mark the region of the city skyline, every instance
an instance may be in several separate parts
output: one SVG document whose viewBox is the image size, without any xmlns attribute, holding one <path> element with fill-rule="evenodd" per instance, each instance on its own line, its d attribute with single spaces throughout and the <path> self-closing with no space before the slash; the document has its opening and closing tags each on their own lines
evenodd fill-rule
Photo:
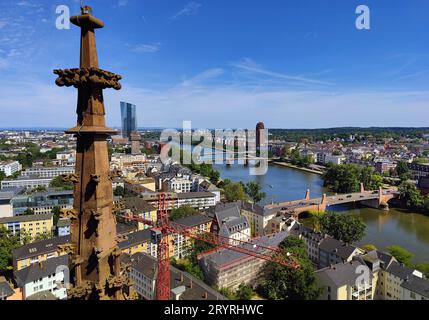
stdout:
<svg viewBox="0 0 429 320">
<path fill-rule="evenodd" d="M 425 119 L 429 114 L 425 107 L 429 92 L 426 88 L 429 66 L 426 53 L 428 46 L 424 40 L 428 24 L 424 15 L 429 5 L 416 1 L 414 6 L 402 7 L 400 1 L 363 2 L 371 8 L 371 31 L 360 31 L 355 28 L 356 1 L 331 1 L 329 5 L 304 1 L 273 2 L 267 7 L 261 1 L 247 2 L 173 1 L 166 5 L 143 1 L 109 1 L 105 6 L 98 0 L 86 1 L 97 9 L 97 13 L 109 27 L 96 34 L 101 43 L 109 43 L 109 50 L 102 44 L 100 62 L 112 71 L 120 70 L 124 78 L 122 91 L 105 94 L 109 126 L 120 127 L 120 113 L 117 107 L 120 101 L 130 101 L 143 107 L 138 109 L 139 127 L 180 127 L 183 120 L 190 120 L 199 128 L 251 128 L 262 119 L 269 128 L 325 128 L 351 126 L 362 127 L 426 127 Z M 68 41 L 76 36 L 76 30 L 59 30 L 55 29 L 56 7 L 63 4 L 68 5 L 73 15 L 79 11 L 79 0 L 45 2 L 37 1 L 4 1 L 0 6 L 5 15 L 0 20 L 0 69 L 2 73 L 0 102 L 3 116 L 0 120 L 0 127 L 67 127 L 67 120 L 74 115 L 73 90 L 58 92 L 52 83 L 52 70 L 62 65 L 78 65 L 74 56 L 78 50 L 78 44 Z M 16 118 L 16 110 L 24 110 L 20 117 Z M 51 118 L 52 110 L 59 114 L 58 118 Z"/>
</svg>

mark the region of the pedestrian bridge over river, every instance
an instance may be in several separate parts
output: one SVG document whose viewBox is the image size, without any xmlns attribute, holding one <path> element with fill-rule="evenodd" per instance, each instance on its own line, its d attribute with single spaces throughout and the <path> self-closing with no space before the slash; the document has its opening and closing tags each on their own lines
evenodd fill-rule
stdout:
<svg viewBox="0 0 429 320">
<path fill-rule="evenodd" d="M 310 199 L 310 192 L 308 189 L 304 199 L 286 202 L 270 204 L 265 206 L 265 209 L 269 209 L 283 211 L 286 213 L 298 216 L 303 212 L 312 211 L 323 212 L 336 205 L 352 203 L 359 203 L 365 206 L 384 210 L 388 210 L 389 206 L 388 204 L 391 199 L 399 198 L 400 194 L 397 189 L 381 189 L 374 191 L 365 191 L 362 185 L 360 192 L 356 193 L 344 194 L 328 196 L 326 194 L 319 198 Z"/>
</svg>

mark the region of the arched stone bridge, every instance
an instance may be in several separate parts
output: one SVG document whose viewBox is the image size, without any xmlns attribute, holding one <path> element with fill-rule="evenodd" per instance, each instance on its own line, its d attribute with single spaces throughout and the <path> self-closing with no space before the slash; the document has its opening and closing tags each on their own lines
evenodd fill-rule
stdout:
<svg viewBox="0 0 429 320">
<path fill-rule="evenodd" d="M 329 196 L 325 194 L 319 198 L 310 199 L 310 192 L 308 189 L 304 199 L 279 203 L 275 203 L 270 205 L 266 205 L 264 209 L 268 209 L 281 211 L 298 216 L 300 214 L 304 212 L 311 211 L 323 212 L 333 206 L 342 204 L 355 203 L 359 203 L 365 206 L 384 210 L 388 210 L 389 206 L 388 204 L 391 199 L 399 198 L 400 194 L 397 189 L 381 189 L 374 191 L 365 191 L 362 185 L 359 193 L 342 194 Z"/>
</svg>

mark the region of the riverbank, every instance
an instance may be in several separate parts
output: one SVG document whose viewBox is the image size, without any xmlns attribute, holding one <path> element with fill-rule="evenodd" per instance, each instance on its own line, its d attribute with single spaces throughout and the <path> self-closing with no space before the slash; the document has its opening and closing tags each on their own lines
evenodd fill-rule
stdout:
<svg viewBox="0 0 429 320">
<path fill-rule="evenodd" d="M 271 163 L 276 165 L 285 167 L 294 169 L 319 175 L 323 175 L 323 172 L 321 171 L 316 170 L 308 168 L 296 166 L 291 164 L 290 163 L 273 161 Z"/>
</svg>

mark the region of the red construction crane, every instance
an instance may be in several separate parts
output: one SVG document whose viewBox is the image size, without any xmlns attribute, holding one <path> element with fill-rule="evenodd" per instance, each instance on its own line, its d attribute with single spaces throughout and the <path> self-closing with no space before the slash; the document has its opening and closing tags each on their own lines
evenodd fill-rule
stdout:
<svg viewBox="0 0 429 320">
<path fill-rule="evenodd" d="M 170 296 L 170 272 L 169 245 L 168 234 L 180 234 L 186 237 L 205 242 L 221 248 L 227 249 L 252 256 L 279 264 L 291 268 L 297 269 L 301 266 L 292 258 L 291 254 L 279 248 L 275 248 L 238 240 L 203 231 L 196 231 L 192 228 L 168 220 L 168 201 L 164 193 L 160 193 L 158 199 L 157 221 L 155 223 L 151 220 L 145 219 L 137 215 L 121 215 L 125 220 L 141 222 L 145 224 L 153 226 L 151 238 L 152 242 L 157 244 L 157 267 L 158 273 L 156 283 L 156 294 L 157 300 L 169 300 Z M 288 260 L 284 259 L 288 256 Z"/>
</svg>

